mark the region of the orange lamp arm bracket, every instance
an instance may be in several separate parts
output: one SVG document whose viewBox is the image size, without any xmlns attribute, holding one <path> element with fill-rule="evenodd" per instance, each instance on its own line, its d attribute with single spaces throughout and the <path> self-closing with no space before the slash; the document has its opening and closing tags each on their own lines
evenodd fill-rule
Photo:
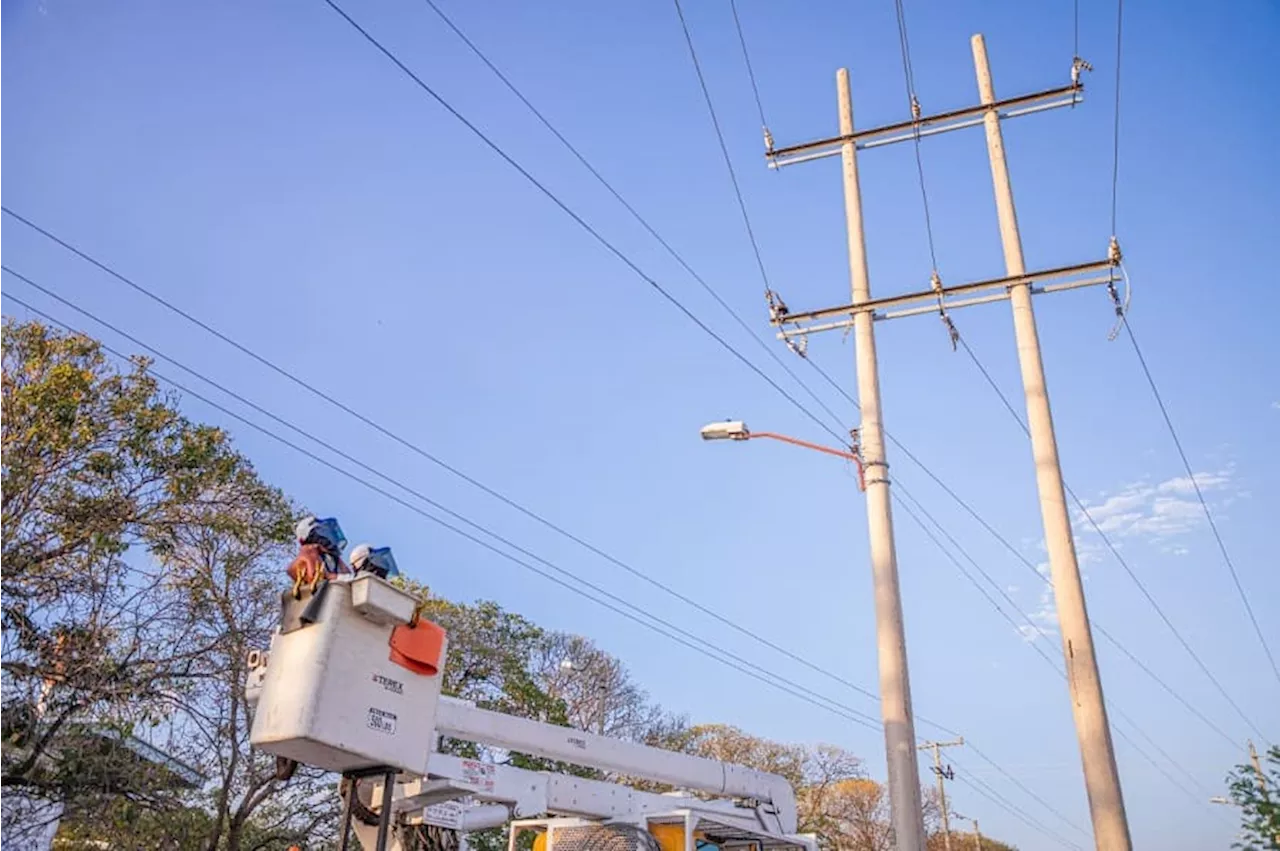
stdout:
<svg viewBox="0 0 1280 851">
<path fill-rule="evenodd" d="M 856 441 L 856 431 L 854 432 L 855 442 L 852 448 L 855 451 L 842 450 L 829 447 L 781 434 L 769 432 L 753 432 L 748 433 L 744 439 L 767 438 L 776 440 L 842 458 L 853 462 L 857 465 L 859 485 L 860 490 L 865 491 L 865 479 L 863 463 Z"/>
</svg>

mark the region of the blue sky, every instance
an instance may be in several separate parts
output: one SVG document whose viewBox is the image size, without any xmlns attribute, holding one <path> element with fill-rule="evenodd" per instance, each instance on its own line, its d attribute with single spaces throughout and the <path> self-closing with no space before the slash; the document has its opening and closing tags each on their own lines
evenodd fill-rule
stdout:
<svg viewBox="0 0 1280 851">
<path fill-rule="evenodd" d="M 874 689 L 876 674 L 864 503 L 841 462 L 776 444 L 703 445 L 697 428 L 724 416 L 816 441 L 827 436 L 660 297 L 402 76 L 322 3 L 90 4 L 10 2 L 3 7 L 4 202 L 415 443 L 632 565 L 840 676 Z M 1280 651 L 1280 576 L 1270 539 L 1280 487 L 1280 297 L 1269 278 L 1280 207 L 1274 57 L 1280 14 L 1273 3 L 1134 3 L 1126 7 L 1118 231 L 1135 288 L 1132 319 L 1271 645 Z M 762 288 L 672 5 L 569 2 L 441 5 L 732 306 L 766 335 Z M 1105 340 L 1112 317 L 1104 292 L 1087 289 L 1036 303 L 1066 479 L 1091 504 L 1137 574 L 1233 699 L 1275 740 L 1280 696 L 1128 344 Z M 189 399 L 191 415 L 227 425 L 266 477 L 315 510 L 340 516 L 350 538 L 394 545 L 400 566 L 453 599 L 491 598 L 550 627 L 584 633 L 621 658 L 664 706 L 782 740 L 841 743 L 883 773 L 880 735 L 735 673 L 556 587 Z M 5 217 L 4 263 L 519 544 L 776 672 L 872 715 L 878 706 L 687 608 L 350 419 Z M 1064 684 L 904 515 L 897 516 L 898 545 L 916 710 L 957 730 L 1080 826 L 1089 822 Z M 1094 536 L 1079 537 L 1091 615 L 1240 745 L 1225 743 L 1107 644 L 1098 645 L 1107 696 L 1199 783 L 1189 799 L 1123 741 L 1116 744 L 1136 844 L 1173 849 L 1227 847 L 1234 832 L 1232 812 L 1208 804 L 1250 734 Z M 1044 560 L 1030 453 L 1017 426 L 933 317 L 878 326 L 885 417 L 890 430 L 1036 564 Z M 419 1 L 381 0 L 347 10 L 691 310 L 794 393 L 791 382 Z M 833 159 L 776 174 L 764 169 L 758 120 L 726 2 L 687 2 L 687 14 L 773 283 L 795 310 L 845 301 L 848 279 L 838 167 Z M 866 127 L 906 117 L 892 2 L 784 4 L 742 0 L 739 6 L 772 132 L 780 145 L 836 132 L 835 68 L 851 67 L 857 124 Z M 1095 64 L 1084 105 L 1006 123 L 1005 136 L 1029 268 L 1100 259 L 1109 235 L 1115 4 L 1081 0 L 1080 52 Z M 1071 3 L 907 2 L 916 82 L 926 113 L 975 101 L 969 34 L 985 32 L 1000 96 L 1065 84 L 1072 52 Z M 928 140 L 923 146 L 940 270 L 948 282 L 998 276 L 1003 268 L 982 132 L 974 130 Z M 873 293 L 886 294 L 925 284 L 930 270 L 912 150 L 904 144 L 861 156 Z M 1046 611 L 1037 579 L 897 452 L 893 472 L 1028 613 Z M 1020 389 L 1007 306 L 993 305 L 956 314 L 957 325 L 1008 394 Z M 1025 849 L 1051 846 L 1043 837 L 958 783 L 954 808 Z M 971 754 L 954 754 L 965 771 L 1076 843 L 1088 842 Z M 834 333 L 813 341 L 811 357 L 853 391 L 852 346 Z M 3 289 L 116 344 L 114 337 L 6 275 Z M 851 427 L 857 414 L 834 393 L 814 385 Z M 1053 634 L 1038 641 L 1056 659 Z"/>
</svg>

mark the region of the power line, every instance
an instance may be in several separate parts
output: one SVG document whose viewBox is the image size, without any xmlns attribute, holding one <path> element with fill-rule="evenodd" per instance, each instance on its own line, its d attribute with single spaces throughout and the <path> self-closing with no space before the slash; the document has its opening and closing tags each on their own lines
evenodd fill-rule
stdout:
<svg viewBox="0 0 1280 851">
<path fill-rule="evenodd" d="M 675 0 L 675 5 L 689 53 L 734 191 L 748 237 L 751 242 L 767 297 L 772 305 L 774 295 L 741 189 L 713 103 L 680 1 Z M 859 411 L 861 406 L 836 380 L 802 350 L 795 350 L 825 382 Z M 734 16 L 746 64 L 762 122 L 764 122 L 764 113 L 746 45 L 734 5 Z M 777 360 L 777 356 L 773 349 L 765 346 Z M 794 375 L 789 369 L 788 374 Z"/>
<path fill-rule="evenodd" d="M 1266 640 L 1223 539 L 1200 487 L 1165 404 L 1137 340 L 1127 316 L 1122 314 L 1121 318 L 1148 383 L 1203 511 L 1239 596 L 1276 679 L 1280 682 L 1280 667 Z M 1123 37 L 1123 0 L 1117 0 L 1115 67 L 1115 92 L 1113 122 L 1113 146 L 1111 212 L 1111 232 L 1114 238 L 1117 230 L 1118 186 L 1121 116 L 1121 80 Z"/>
<path fill-rule="evenodd" d="M 1018 788 L 1063 822 L 1085 835 L 1089 834 L 1064 816 L 1055 808 L 1037 794 L 1033 792 L 970 741 L 966 739 L 966 747 L 980 759 L 993 768 L 1007 780 L 1011 782 Z"/>
<path fill-rule="evenodd" d="M 1074 0 L 1073 5 L 1073 60 L 1080 58 L 1079 37 L 1079 0 Z"/>
<path fill-rule="evenodd" d="M 936 276 L 938 268 L 925 176 L 922 161 L 920 127 L 921 109 L 914 80 L 903 0 L 894 0 L 905 85 L 913 121 L 914 150 L 931 262 L 932 270 Z"/>
<path fill-rule="evenodd" d="M 1110 708 L 1118 718 L 1124 721 L 1132 728 L 1171 765 L 1200 790 L 1199 794 L 1189 789 L 1176 779 L 1149 754 L 1144 751 L 1124 730 L 1113 723 L 1114 732 L 1173 785 L 1198 804 L 1204 805 L 1211 794 L 1191 772 L 1175 759 L 1130 716 L 1113 703 Z"/>
<path fill-rule="evenodd" d="M 1123 319 L 1125 329 L 1179 456 L 1214 537 L 1238 594 L 1275 676 L 1280 682 L 1280 669 L 1265 638 L 1232 559 L 1210 509 L 1175 428 L 1170 414 L 1136 338 L 1129 319 L 1126 315 Z"/>
<path fill-rule="evenodd" d="M 1023 810 L 998 793 L 987 784 L 979 778 L 967 776 L 962 773 L 955 777 L 956 782 L 962 783 L 984 798 L 1011 813 L 1026 825 L 1067 847 L 1080 850 L 1080 846 L 1055 834 L 1042 823 L 1030 816 Z M 955 765 L 963 770 L 963 766 L 957 760 L 951 760 Z"/>
<path fill-rule="evenodd" d="M 843 420 L 800 378 L 776 351 L 762 340 L 741 316 L 686 260 L 655 228 L 515 84 L 466 34 L 433 0 L 423 0 L 435 13 L 470 50 L 592 176 L 662 247 L 735 321 L 808 396 L 834 421 L 842 424 Z"/>
<path fill-rule="evenodd" d="M 1266 737 L 1233 699 L 1172 622 L 1122 555 L 1071 487 L 1064 482 L 1064 488 L 1076 506 L 1166 626 L 1220 694 L 1253 731 L 1261 737 Z M 994 379 L 967 343 L 961 338 L 964 350 L 1007 410 L 1025 433 L 1029 434 L 1028 427 Z M 1235 742 L 1230 737 L 1174 692 L 1170 687 L 1143 665 L 1141 667 L 1167 691 L 1228 741 Z M 1132 659 L 1136 658 L 1128 651 L 1123 649 L 1118 641 L 1094 624 L 1100 633 Z M 1022 561 L 1043 581 L 1049 582 L 1031 563 L 1019 554 Z"/>
<path fill-rule="evenodd" d="M 680 0 L 674 0 L 675 7 L 698 81 L 733 188 L 743 221 L 767 295 L 772 292 L 759 244 L 750 220 L 745 201 L 709 91 L 696 51 Z"/>
<path fill-rule="evenodd" d="M 803 687 L 789 688 L 791 682 L 756 665 L 744 666 L 729 660 L 739 658 L 704 640 L 689 641 L 617 606 L 593 596 L 570 582 L 557 577 L 502 550 L 490 543 L 450 524 L 419 507 L 231 410 L 148 366 L 145 371 L 179 390 L 347 478 L 476 544 L 568 590 L 718 662 L 812 705 L 875 730 L 879 729 L 878 722 L 852 708 Z M 489 530 L 424 497 L 415 490 L 370 467 L 197 372 L 186 367 L 101 319 L 54 294 L 6 266 L 6 271 L 182 369 L 344 458 L 364 468 L 397 487 L 424 500 L 492 538 L 528 555 L 532 554 Z M 34 314 L 72 333 L 84 334 L 36 308 L 10 292 L 2 294 Z M 537 556 L 533 558 L 589 587 L 596 588 L 575 575 Z M 104 349 L 122 361 L 132 363 L 132 359 L 105 343 L 100 343 Z M 1034 794 L 999 766 L 984 756 L 986 760 L 1029 794 Z M 661 624 L 666 622 L 623 600 L 623 604 Z M 1071 847 L 1077 847 L 1051 833 L 1047 833 L 1057 841 Z M 716 653 L 725 653 L 727 659 Z"/>
<path fill-rule="evenodd" d="M 1181 461 L 1198 499 L 1211 531 L 1230 575 L 1236 591 L 1253 627 L 1253 632 L 1258 636 L 1258 644 L 1262 644 L 1262 650 L 1271 666 L 1271 672 L 1276 677 L 1276 681 L 1280 681 L 1280 667 L 1277 667 L 1275 656 L 1272 652 L 1256 616 L 1253 612 L 1253 606 L 1249 601 L 1248 595 L 1245 591 L 1238 572 L 1235 568 L 1235 564 L 1228 550 L 1211 512 L 1189 460 L 1179 437 L 1167 407 L 1149 367 L 1135 336 L 1128 316 L 1121 314 L 1121 319 L 1129 336 L 1129 342 L 1133 344 L 1133 352 L 1138 355 L 1138 360 L 1151 391 L 1167 428 L 1176 448 Z M 1124 0 L 1116 0 L 1116 61 L 1115 94 L 1115 110 L 1112 116 L 1111 180 L 1111 235 L 1115 238 L 1116 228 L 1116 215 L 1120 184 L 1120 101 L 1121 61 L 1124 55 Z M 1079 0 L 1076 0 L 1076 32 L 1079 28 Z M 1263 735 L 1254 724 L 1245 717 L 1245 720 L 1259 736 Z M 989 384 L 999 392 L 1000 390 L 983 369 Z M 1228 696 L 1228 700 L 1239 715 L 1245 716 Z M 1093 522 L 1093 518 L 1089 515 L 1089 520 L 1096 530 L 1098 524 Z M 1107 541 L 1108 548 L 1115 552 L 1115 548 Z M 1005 398 L 1005 406 L 1009 408 L 1009 403 Z M 1126 566 L 1124 571 L 1132 573 Z M 1102 535 L 1102 531 L 1098 529 L 1098 534 Z M 974 357 L 971 351 L 969 357 Z M 1070 495 L 1075 499 L 1075 493 Z M 1102 540 L 1107 540 L 1104 534 Z M 978 362 L 976 357 L 973 362 Z M 1075 503 L 1080 503 L 1078 498 Z M 1075 40 L 1079 40 L 1078 34 Z M 1121 564 L 1125 563 L 1121 558 Z"/>
<path fill-rule="evenodd" d="M 766 382 L 823 430 L 840 440 L 845 438 L 824 423 L 778 383 L 707 325 L 669 291 L 645 272 L 640 266 L 596 229 L 507 152 L 438 93 L 389 49 L 351 17 L 333 0 L 323 0 L 327 5 L 416 85 L 469 130 L 475 136 L 551 201 L 578 225 L 705 333 Z"/>
<path fill-rule="evenodd" d="M 1115 90 L 1113 124 L 1113 149 L 1111 215 L 1111 233 L 1115 237 L 1117 224 L 1118 174 L 1120 139 L 1121 93 L 1122 26 L 1123 22 L 1123 0 L 1117 0 L 1116 48 L 1115 69 Z"/>
<path fill-rule="evenodd" d="M 763 107 L 759 89 L 741 23 L 737 7 L 737 0 L 730 0 L 730 6 L 738 38 L 741 48 L 746 68 L 750 81 L 762 127 L 766 135 L 768 131 L 768 125 Z"/>
<path fill-rule="evenodd" d="M 982 595 L 997 613 L 1001 615 L 1013 628 L 1016 633 L 1021 634 L 1022 630 L 1021 625 L 1010 615 L 1001 606 L 944 545 L 910 505 L 899 499 L 898 504 L 916 523 L 926 535 L 948 558 L 961 573 Z M 1022 615 L 1035 634 L 1039 633 L 1040 629 L 1029 615 L 1021 610 L 991 578 L 985 571 L 978 567 L 983 576 L 1004 595 L 1011 607 Z M 1058 666 L 1039 645 L 1033 642 L 1027 642 L 1029 646 L 1043 658 L 1057 673 L 1061 674 Z M 977 567 L 976 563 L 942 527 L 938 527 L 951 541 L 952 545 Z M 936 527 L 937 521 L 916 502 L 916 508 L 926 515 Z"/>
</svg>

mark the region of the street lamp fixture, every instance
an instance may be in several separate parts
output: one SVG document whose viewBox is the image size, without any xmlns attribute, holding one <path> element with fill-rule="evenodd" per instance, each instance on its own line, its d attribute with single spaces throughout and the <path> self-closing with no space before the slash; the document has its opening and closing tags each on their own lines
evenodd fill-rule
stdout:
<svg viewBox="0 0 1280 851">
<path fill-rule="evenodd" d="M 700 432 L 701 436 L 704 440 L 721 440 L 725 439 L 738 440 L 747 440 L 753 436 L 743 421 L 726 420 L 709 424 L 703 427 Z"/>
<path fill-rule="evenodd" d="M 751 432 L 743 420 L 727 420 L 706 425 L 699 431 L 703 440 L 726 440 L 745 441 L 750 439 L 763 438 L 776 440 L 842 458 L 854 462 L 858 471 L 859 490 L 865 491 L 865 478 L 857 430 L 850 431 L 851 443 L 847 449 L 838 449 L 813 443 L 785 435 L 769 432 Z"/>
</svg>

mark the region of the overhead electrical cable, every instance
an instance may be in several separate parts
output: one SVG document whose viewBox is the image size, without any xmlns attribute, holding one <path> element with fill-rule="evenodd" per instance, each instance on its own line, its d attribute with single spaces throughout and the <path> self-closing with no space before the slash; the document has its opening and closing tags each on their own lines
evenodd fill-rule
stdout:
<svg viewBox="0 0 1280 851">
<path fill-rule="evenodd" d="M 838 424 L 844 421 L 799 377 L 774 348 L 765 343 L 742 317 L 687 261 L 621 193 L 515 84 L 433 0 L 423 0 L 470 50 L 592 176 L 659 244 L 734 320 L 806 393 L 821 408 Z"/>
</svg>

